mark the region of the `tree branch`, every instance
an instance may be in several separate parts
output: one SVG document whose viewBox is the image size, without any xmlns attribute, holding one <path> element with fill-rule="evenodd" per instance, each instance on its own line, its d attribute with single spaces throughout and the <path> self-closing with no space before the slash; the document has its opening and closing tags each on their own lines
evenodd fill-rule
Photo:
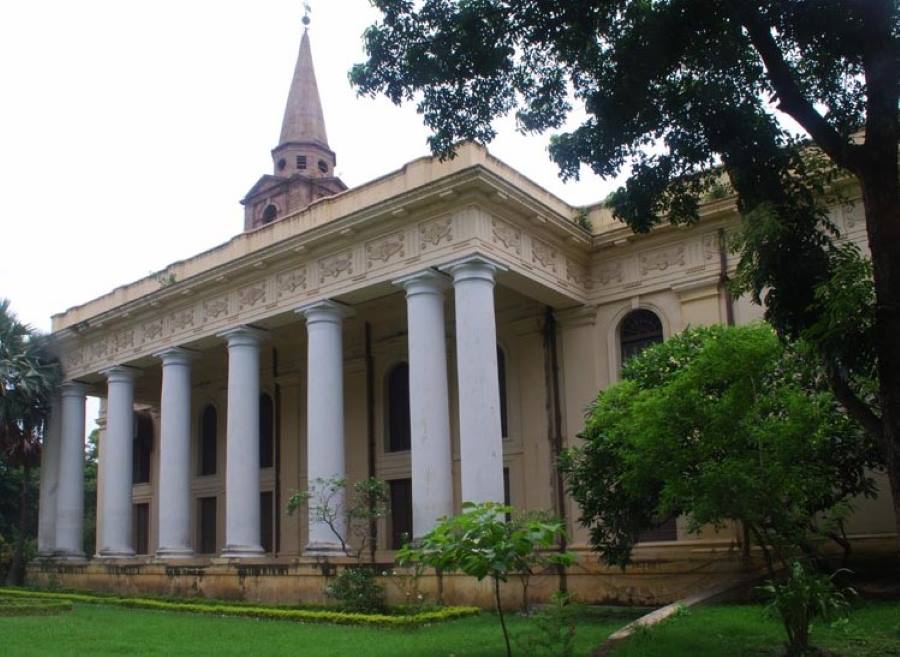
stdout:
<svg viewBox="0 0 900 657">
<path fill-rule="evenodd" d="M 771 32 L 770 27 L 756 8 L 756 3 L 737 0 L 730 3 L 742 26 L 747 30 L 751 43 L 762 59 L 778 99 L 778 107 L 797 121 L 834 162 L 843 167 L 857 173 L 860 165 L 859 154 L 860 147 L 847 142 L 824 118 L 805 97 L 797 84 L 793 74 Z"/>
<path fill-rule="evenodd" d="M 827 369 L 830 388 L 839 402 L 854 419 L 881 444 L 883 435 L 882 420 L 872 410 L 869 406 L 858 397 L 844 377 L 839 374 L 833 366 L 828 366 Z"/>
</svg>

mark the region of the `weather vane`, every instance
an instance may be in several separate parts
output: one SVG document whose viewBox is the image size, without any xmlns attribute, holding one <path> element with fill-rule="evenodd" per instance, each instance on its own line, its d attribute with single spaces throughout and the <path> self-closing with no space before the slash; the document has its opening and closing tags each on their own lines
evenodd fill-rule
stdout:
<svg viewBox="0 0 900 657">
<path fill-rule="evenodd" d="M 310 16 L 311 8 L 309 2 L 303 2 L 304 11 L 304 15 L 302 19 L 304 26 L 308 28 L 311 21 Z"/>
</svg>

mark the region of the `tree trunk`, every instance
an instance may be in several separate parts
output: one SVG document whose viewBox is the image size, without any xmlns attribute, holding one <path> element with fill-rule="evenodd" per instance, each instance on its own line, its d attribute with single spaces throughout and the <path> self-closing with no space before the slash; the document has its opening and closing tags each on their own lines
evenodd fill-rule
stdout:
<svg viewBox="0 0 900 657">
<path fill-rule="evenodd" d="M 20 502 L 18 529 L 18 535 L 10 568 L 7 574 L 6 585 L 11 586 L 20 586 L 24 583 L 25 551 L 28 514 L 28 488 L 30 476 L 30 467 L 26 459 L 23 470 L 20 493 Z"/>
<path fill-rule="evenodd" d="M 494 577 L 495 602 L 505 642 L 507 657 L 512 657 L 511 647 L 508 633 L 502 608 L 500 590 L 500 578 Z"/>
<path fill-rule="evenodd" d="M 875 341 L 881 410 L 881 433 L 879 441 L 892 491 L 898 550 L 900 547 L 900 200 L 897 177 L 897 144 L 893 143 L 884 147 L 874 146 L 867 168 L 860 176 L 865 208 L 869 247 L 872 259 L 876 300 Z"/>
</svg>

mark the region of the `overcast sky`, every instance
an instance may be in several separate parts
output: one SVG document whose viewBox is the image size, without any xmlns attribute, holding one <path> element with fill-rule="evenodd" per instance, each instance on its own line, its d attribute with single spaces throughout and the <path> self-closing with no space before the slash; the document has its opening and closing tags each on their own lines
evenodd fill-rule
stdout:
<svg viewBox="0 0 900 657">
<path fill-rule="evenodd" d="M 228 239 L 243 229 L 240 199 L 262 173 L 271 173 L 270 149 L 277 145 L 281 119 L 302 30 L 301 0 L 215 1 L 36 0 L 0 3 L 0 189 L 3 197 L 0 270 L 0 296 L 9 297 L 20 318 L 44 330 L 50 329 L 50 315 L 88 300 Z M 366 0 L 312 1 L 311 42 L 331 147 L 338 155 L 337 173 L 352 188 L 427 153 L 427 132 L 413 106 L 396 107 L 386 100 L 358 99 L 346 80 L 349 67 L 363 59 L 361 33 L 379 16 Z M 562 184 L 546 152 L 548 136 L 526 138 L 516 133 L 511 119 L 499 123 L 500 136 L 490 147 L 493 153 L 572 204 L 586 204 L 603 198 L 613 186 L 588 174 L 580 183 Z"/>
</svg>

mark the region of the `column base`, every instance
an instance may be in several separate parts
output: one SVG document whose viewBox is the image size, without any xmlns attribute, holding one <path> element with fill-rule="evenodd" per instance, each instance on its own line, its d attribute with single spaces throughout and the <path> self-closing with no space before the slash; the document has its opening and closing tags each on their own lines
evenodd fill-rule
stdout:
<svg viewBox="0 0 900 657">
<path fill-rule="evenodd" d="M 83 563 L 88 562 L 84 552 L 77 552 L 71 551 L 59 550 L 52 553 L 51 558 L 56 561 L 76 563 Z"/>
<path fill-rule="evenodd" d="M 304 549 L 303 554 L 306 556 L 330 556 L 343 557 L 348 556 L 348 552 L 341 548 L 340 544 L 336 543 L 308 543 Z"/>
<path fill-rule="evenodd" d="M 135 557 L 136 555 L 133 549 L 128 548 L 120 549 L 115 549 L 105 548 L 100 550 L 97 556 L 101 559 L 126 559 Z"/>
<path fill-rule="evenodd" d="M 159 548 L 155 554 L 155 558 L 162 560 L 190 559 L 195 557 L 195 554 L 193 550 L 189 548 L 183 548 L 174 547 L 170 548 Z"/>
<path fill-rule="evenodd" d="M 261 558 L 267 556 L 261 545 L 240 546 L 230 545 L 226 545 L 220 556 L 223 559 Z"/>
</svg>

